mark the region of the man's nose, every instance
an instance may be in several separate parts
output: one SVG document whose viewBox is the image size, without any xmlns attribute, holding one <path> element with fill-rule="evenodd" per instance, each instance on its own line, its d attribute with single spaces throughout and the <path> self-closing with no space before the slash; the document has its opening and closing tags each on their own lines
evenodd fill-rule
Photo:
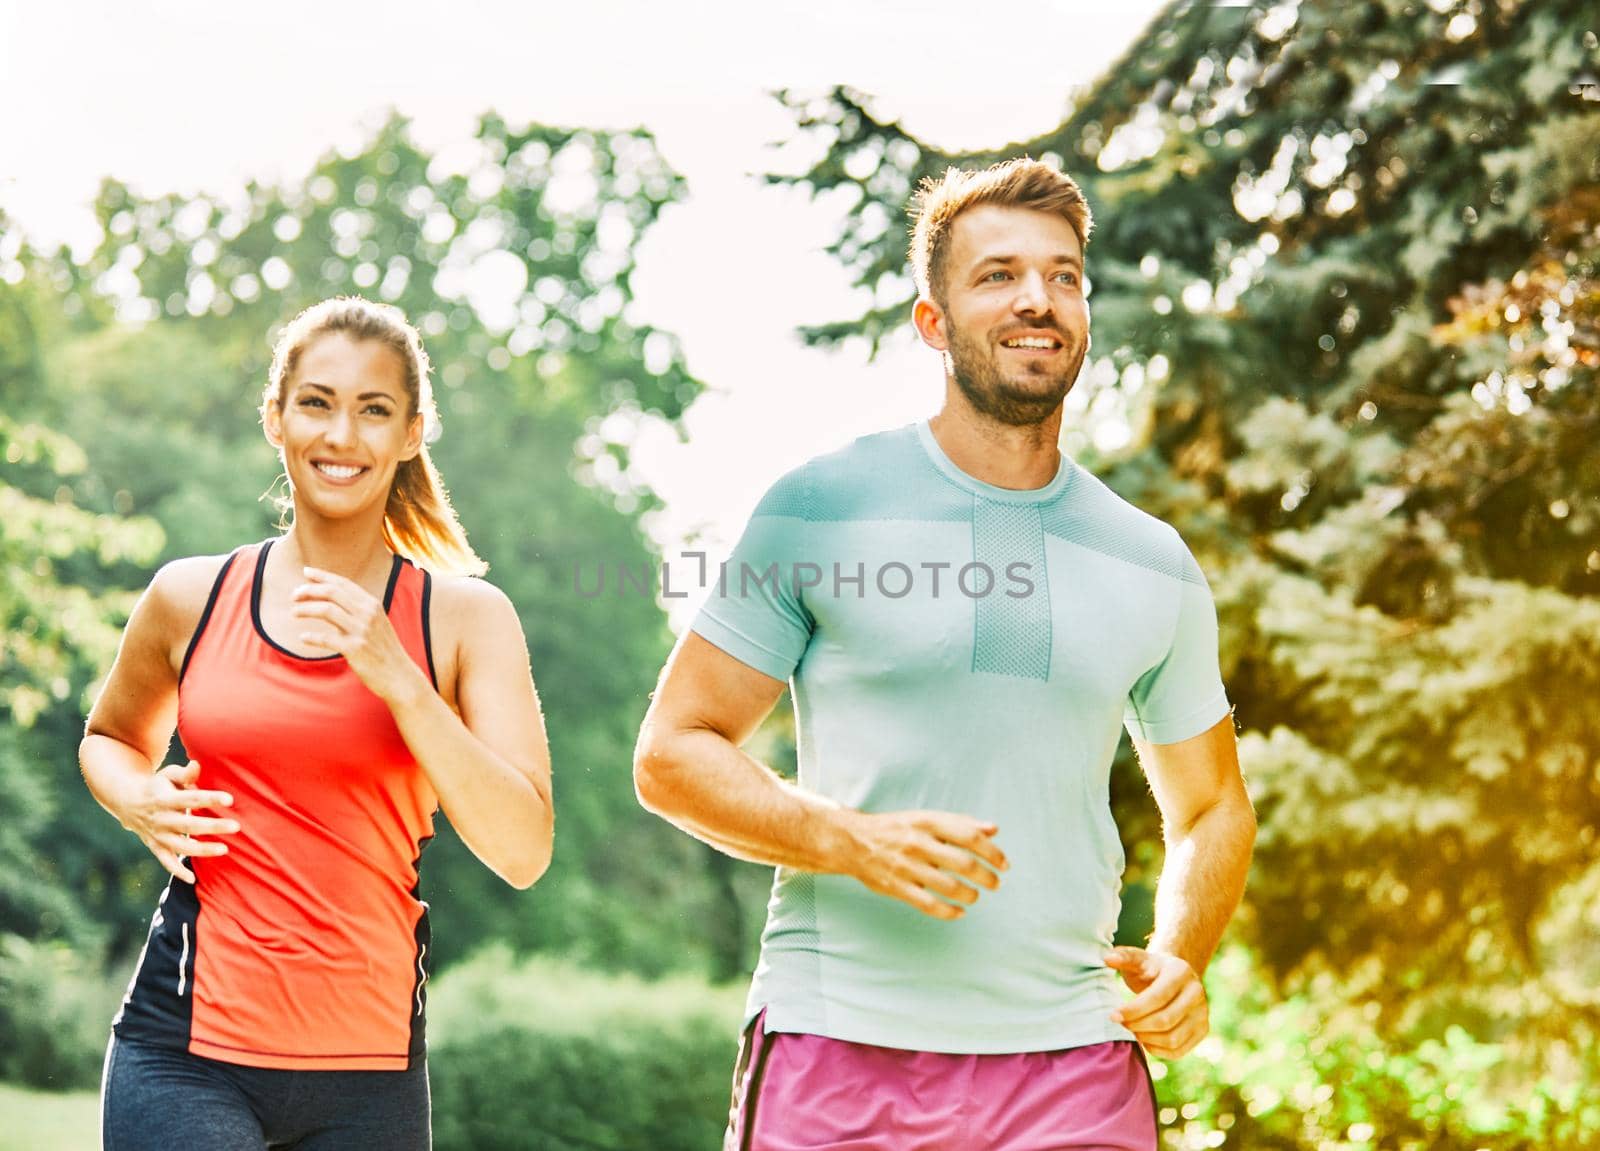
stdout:
<svg viewBox="0 0 1600 1151">
<path fill-rule="evenodd" d="M 1047 314 L 1052 307 L 1043 277 L 1036 272 L 1027 272 L 1019 278 L 1013 301 L 1013 309 L 1017 314 L 1037 316 Z"/>
</svg>

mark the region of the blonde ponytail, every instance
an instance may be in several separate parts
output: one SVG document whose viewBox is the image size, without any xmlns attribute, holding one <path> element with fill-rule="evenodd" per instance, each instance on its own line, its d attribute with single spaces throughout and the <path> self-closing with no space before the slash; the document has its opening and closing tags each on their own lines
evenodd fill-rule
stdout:
<svg viewBox="0 0 1600 1151">
<path fill-rule="evenodd" d="M 386 504 L 383 532 L 385 541 L 392 550 L 432 570 L 450 574 L 481 575 L 487 570 L 487 564 L 475 554 L 455 513 L 441 479 L 425 444 L 417 456 L 400 464 Z"/>
</svg>

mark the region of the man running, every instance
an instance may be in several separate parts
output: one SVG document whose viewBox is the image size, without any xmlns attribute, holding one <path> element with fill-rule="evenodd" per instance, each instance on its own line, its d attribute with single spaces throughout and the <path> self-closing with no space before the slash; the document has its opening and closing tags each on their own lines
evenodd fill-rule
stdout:
<svg viewBox="0 0 1600 1151">
<path fill-rule="evenodd" d="M 1242 893 L 1255 831 L 1218 664 L 1216 614 L 1206 581 L 1175 530 L 1123 501 L 1057 449 L 1064 402 L 1090 346 L 1083 259 L 1091 213 L 1076 183 L 1043 163 L 1017 159 L 983 171 L 950 171 L 918 192 L 911 254 L 920 293 L 912 318 L 923 341 L 942 354 L 947 384 L 944 408 L 929 420 L 862 438 L 783 477 L 765 494 L 719 580 L 666 666 L 639 738 L 634 775 L 643 804 L 718 849 L 778 869 L 749 1002 L 726 1147 L 743 1151 L 843 1148 L 859 1151 L 1046 1151 L 1157 1147 L 1156 1114 L 1141 1047 L 1162 1059 L 1182 1056 L 1206 1035 L 1209 1011 L 1201 976 Z M 1129 730 L 1163 818 L 1166 853 L 1149 947 L 1112 947 L 1124 860 L 1107 790 L 1121 727 Z M 779 699 L 791 683 L 799 750 L 799 783 L 789 783 L 739 749 Z"/>
</svg>

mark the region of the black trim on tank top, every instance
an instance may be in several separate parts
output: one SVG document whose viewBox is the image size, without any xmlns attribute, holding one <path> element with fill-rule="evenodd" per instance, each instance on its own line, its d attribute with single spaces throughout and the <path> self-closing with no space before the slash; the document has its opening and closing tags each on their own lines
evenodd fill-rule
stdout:
<svg viewBox="0 0 1600 1151">
<path fill-rule="evenodd" d="M 257 561 L 251 588 L 250 605 L 252 622 L 257 635 L 271 648 L 293 659 L 309 662 L 322 662 L 344 658 L 338 653 L 322 656 L 306 655 L 289 650 L 278 643 L 266 632 L 261 620 L 260 605 L 267 556 L 273 540 L 262 542 Z M 404 561 L 400 555 L 394 554 L 383 600 L 383 607 L 386 615 L 390 609 L 393 596 Z"/>
<path fill-rule="evenodd" d="M 225 580 L 239 552 L 235 551 L 226 559 L 214 581 L 196 627 L 186 648 L 177 681 L 181 684 L 197 645 L 209 621 Z"/>
<path fill-rule="evenodd" d="M 408 1049 L 409 1064 L 414 1067 L 426 1057 L 426 987 L 431 971 L 431 928 L 428 903 L 421 898 L 421 857 L 434 836 L 429 835 L 419 839 L 413 865 L 418 878 L 409 894 L 421 905 L 422 910 L 414 929 L 414 968 L 416 975 L 413 984 L 410 1015 L 410 1031 Z"/>
<path fill-rule="evenodd" d="M 199 946 L 198 927 L 200 904 L 195 886 L 172 876 L 160 897 L 135 973 L 112 1026 L 116 1036 L 186 1049 L 192 1034 L 193 1001 L 192 989 Z"/>
<path fill-rule="evenodd" d="M 431 573 L 422 568 L 423 584 L 421 595 L 421 627 L 428 673 L 436 693 L 439 689 L 434 660 L 431 633 L 431 614 L 430 610 L 432 583 Z"/>
<path fill-rule="evenodd" d="M 397 552 L 393 557 L 392 565 L 383 598 L 383 605 L 386 615 L 389 610 L 401 571 L 406 562 Z"/>
</svg>

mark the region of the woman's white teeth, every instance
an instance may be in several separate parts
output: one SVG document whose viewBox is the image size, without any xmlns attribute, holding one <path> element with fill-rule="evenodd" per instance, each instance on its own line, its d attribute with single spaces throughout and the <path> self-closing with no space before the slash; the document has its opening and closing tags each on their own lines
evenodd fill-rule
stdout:
<svg viewBox="0 0 1600 1151">
<path fill-rule="evenodd" d="M 351 478 L 366 469 L 355 466 L 347 466 L 318 463 L 314 466 L 322 473 L 334 478 Z"/>
<path fill-rule="evenodd" d="M 1003 341 L 1006 347 L 1022 348 L 1054 349 L 1058 343 L 1052 339 L 1027 337 Z"/>
</svg>

